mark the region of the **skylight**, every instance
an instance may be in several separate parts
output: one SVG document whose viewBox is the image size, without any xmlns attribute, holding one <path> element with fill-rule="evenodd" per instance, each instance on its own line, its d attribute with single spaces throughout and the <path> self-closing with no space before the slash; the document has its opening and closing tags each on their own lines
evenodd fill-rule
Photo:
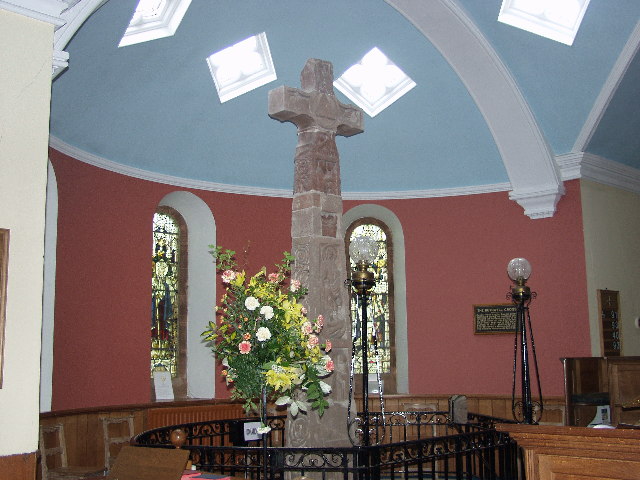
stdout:
<svg viewBox="0 0 640 480">
<path fill-rule="evenodd" d="M 120 47 L 131 45 L 174 35 L 186 12 L 190 5 L 191 0 L 140 0 L 127 29 L 119 44 Z"/>
<path fill-rule="evenodd" d="M 265 32 L 263 33 L 250 37 L 236 44 L 210 55 L 207 60 L 221 103 L 225 102 L 273 81 L 277 78 Z"/>
<path fill-rule="evenodd" d="M 568 45 L 572 45 L 588 6 L 590 0 L 504 0 L 498 17 L 498 21 Z"/>
<path fill-rule="evenodd" d="M 365 111 L 371 117 L 375 116 L 416 86 L 415 82 L 381 52 L 378 48 L 374 47 L 356 64 L 347 69 L 334 83 L 335 87 Z"/>
</svg>

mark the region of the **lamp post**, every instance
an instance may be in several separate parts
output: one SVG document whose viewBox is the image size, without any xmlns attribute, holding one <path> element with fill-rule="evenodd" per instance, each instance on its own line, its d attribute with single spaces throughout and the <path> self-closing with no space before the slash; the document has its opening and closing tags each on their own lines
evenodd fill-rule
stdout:
<svg viewBox="0 0 640 480">
<path fill-rule="evenodd" d="M 355 291 L 361 307 L 361 322 L 360 329 L 362 356 L 362 371 L 363 421 L 362 430 L 363 434 L 362 441 L 364 446 L 370 446 L 369 431 L 368 378 L 369 374 L 368 361 L 368 330 L 367 326 L 368 322 L 368 314 L 367 310 L 369 293 L 375 284 L 374 273 L 369 268 L 373 263 L 377 256 L 379 247 L 375 239 L 368 236 L 361 236 L 353 239 L 350 244 L 349 249 L 350 256 L 357 266 L 351 273 L 351 286 Z"/>
<path fill-rule="evenodd" d="M 514 283 L 508 296 L 516 306 L 516 328 L 514 344 L 514 355 L 512 393 L 512 411 L 515 419 L 522 423 L 531 424 L 536 423 L 538 418 L 534 419 L 534 411 L 537 407 L 541 415 L 543 407 L 542 398 L 534 340 L 529 310 L 529 305 L 532 299 L 536 297 L 536 293 L 531 291 L 526 283 L 531 274 L 531 265 L 525 258 L 513 258 L 507 266 L 507 273 Z M 529 343 L 531 347 L 539 396 L 539 402 L 533 402 L 531 388 L 531 376 L 529 360 Z M 518 346 L 520 346 L 521 401 L 516 403 L 515 397 L 516 375 L 518 356 Z M 527 325 L 528 323 L 529 339 L 527 333 Z M 521 414 L 517 413 L 520 407 Z"/>
</svg>

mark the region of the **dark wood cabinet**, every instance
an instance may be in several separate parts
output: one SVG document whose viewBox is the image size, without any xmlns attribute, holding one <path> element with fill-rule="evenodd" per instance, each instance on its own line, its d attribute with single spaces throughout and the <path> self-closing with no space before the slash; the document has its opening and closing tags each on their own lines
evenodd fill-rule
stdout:
<svg viewBox="0 0 640 480">
<path fill-rule="evenodd" d="M 633 357 L 585 357 L 565 358 L 561 359 L 564 367 L 565 397 L 565 424 L 572 426 L 586 426 L 595 418 L 599 406 L 608 406 L 610 410 L 610 425 L 627 424 L 634 424 L 640 421 L 640 404 L 637 408 L 635 402 L 640 396 L 640 357 Z"/>
</svg>

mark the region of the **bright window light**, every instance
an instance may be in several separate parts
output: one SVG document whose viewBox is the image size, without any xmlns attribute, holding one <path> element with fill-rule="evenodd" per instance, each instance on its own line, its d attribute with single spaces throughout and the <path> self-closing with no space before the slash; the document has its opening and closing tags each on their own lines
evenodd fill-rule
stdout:
<svg viewBox="0 0 640 480">
<path fill-rule="evenodd" d="M 378 48 L 374 47 L 356 64 L 347 69 L 334 83 L 335 87 L 365 111 L 371 117 L 375 116 L 416 86 L 415 82 L 383 54 Z"/>
<path fill-rule="evenodd" d="M 273 81 L 277 78 L 268 43 L 266 33 L 263 32 L 213 54 L 206 59 L 217 90 L 221 103 L 225 102 Z"/>
<path fill-rule="evenodd" d="M 590 0 L 504 0 L 498 17 L 498 21 L 568 45 L 572 45 L 588 6 Z"/>
<path fill-rule="evenodd" d="M 119 44 L 119 47 L 141 43 L 147 41 L 166 37 L 174 35 L 186 12 L 190 5 L 191 0 L 140 0 L 127 29 Z"/>
</svg>

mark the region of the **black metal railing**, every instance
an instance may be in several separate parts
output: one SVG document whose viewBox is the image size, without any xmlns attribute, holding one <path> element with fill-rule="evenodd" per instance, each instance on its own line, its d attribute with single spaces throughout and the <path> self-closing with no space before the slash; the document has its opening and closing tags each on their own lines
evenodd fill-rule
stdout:
<svg viewBox="0 0 640 480">
<path fill-rule="evenodd" d="M 178 428 L 186 433 L 183 448 L 190 450 L 190 459 L 199 470 L 255 480 L 267 479 L 282 480 L 303 476 L 320 479 L 369 480 L 449 479 L 490 480 L 494 479 L 507 480 L 524 478 L 520 468 L 517 446 L 506 433 L 495 431 L 494 423 L 509 421 L 469 413 L 469 422 L 462 424 L 451 423 L 446 412 L 411 412 L 369 413 L 370 445 L 365 447 L 287 447 L 284 442 L 285 416 L 269 416 L 267 420 L 272 430 L 266 436 L 266 445 L 260 441 L 244 441 L 244 424 L 258 419 L 239 419 L 192 423 L 159 428 L 142 433 L 135 437 L 133 443 L 138 446 L 172 448 L 171 433 Z"/>
</svg>

